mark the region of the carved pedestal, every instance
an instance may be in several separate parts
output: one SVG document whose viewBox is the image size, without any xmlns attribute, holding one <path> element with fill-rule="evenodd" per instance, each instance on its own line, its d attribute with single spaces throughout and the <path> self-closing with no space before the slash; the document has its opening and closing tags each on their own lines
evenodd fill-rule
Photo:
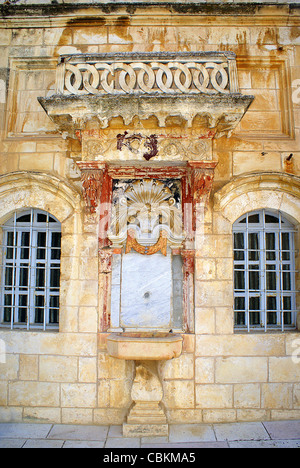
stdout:
<svg viewBox="0 0 300 468">
<path fill-rule="evenodd" d="M 127 417 L 127 422 L 123 424 L 123 436 L 128 437 L 157 436 L 168 436 L 168 428 L 167 419 L 162 406 L 161 401 L 163 397 L 163 391 L 161 382 L 158 371 L 158 361 L 135 361 L 136 369 L 136 373 L 131 392 L 131 396 L 134 403 Z"/>
</svg>

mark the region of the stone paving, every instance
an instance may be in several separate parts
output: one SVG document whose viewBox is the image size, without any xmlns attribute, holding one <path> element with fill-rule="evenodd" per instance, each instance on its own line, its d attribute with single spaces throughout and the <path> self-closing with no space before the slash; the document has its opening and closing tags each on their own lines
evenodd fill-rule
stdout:
<svg viewBox="0 0 300 468">
<path fill-rule="evenodd" d="M 152 438 L 148 437 L 134 438 L 123 438 L 122 433 L 122 426 L 63 425 L 50 424 L 14 423 L 0 423 L 0 448 L 92 448 L 123 449 L 154 448 L 158 449 L 203 448 L 300 448 L 300 419 L 290 421 L 250 422 L 213 424 L 173 424 L 169 426 L 169 436 Z"/>
</svg>

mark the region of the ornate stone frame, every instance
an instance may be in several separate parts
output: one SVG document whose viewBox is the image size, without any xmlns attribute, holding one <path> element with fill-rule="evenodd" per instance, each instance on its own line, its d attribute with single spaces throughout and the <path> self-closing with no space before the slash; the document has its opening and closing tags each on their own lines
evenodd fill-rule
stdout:
<svg viewBox="0 0 300 468">
<path fill-rule="evenodd" d="M 82 161 L 77 163 L 81 171 L 83 192 L 87 213 L 97 216 L 99 224 L 99 306 L 102 311 L 100 319 L 100 332 L 108 331 L 110 327 L 110 302 L 112 259 L 112 254 L 121 254 L 121 249 L 110 248 L 110 242 L 107 235 L 110 223 L 111 214 L 110 209 L 112 198 L 112 185 L 113 179 L 140 179 L 144 178 L 157 179 L 180 179 L 182 184 L 182 194 L 183 226 L 185 234 L 185 240 L 182 247 L 176 252 L 182 256 L 183 264 L 183 332 L 188 333 L 194 333 L 194 293 L 195 257 L 195 242 L 196 224 L 199 220 L 199 217 L 207 208 L 212 187 L 216 162 L 190 161 L 184 164 L 163 166 L 153 165 L 129 165 L 123 166 L 93 161 L 88 163 Z M 204 208 L 199 211 L 199 207 Z"/>
</svg>

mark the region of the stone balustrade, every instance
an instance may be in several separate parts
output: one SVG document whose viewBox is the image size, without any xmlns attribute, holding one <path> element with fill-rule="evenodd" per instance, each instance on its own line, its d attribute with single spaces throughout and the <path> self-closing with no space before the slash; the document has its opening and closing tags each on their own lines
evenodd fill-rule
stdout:
<svg viewBox="0 0 300 468">
<path fill-rule="evenodd" d="M 253 100 L 253 96 L 242 95 L 239 91 L 236 64 L 236 54 L 227 52 L 193 52 L 117 53 L 61 55 L 57 67 L 56 90 L 54 95 L 45 98 L 39 97 L 39 102 L 62 134 L 75 138 L 79 131 L 84 130 L 87 120 L 96 119 L 102 128 L 108 127 L 111 119 L 120 116 L 127 126 L 136 115 L 141 120 L 155 116 L 160 128 L 166 127 L 166 121 L 171 115 L 186 121 L 190 129 L 196 116 L 202 118 L 204 127 L 216 136 L 230 135 L 242 118 Z"/>
<path fill-rule="evenodd" d="M 196 53 L 183 53 L 179 54 L 169 53 L 134 54 L 130 53 L 116 54 L 75 55 L 61 56 L 57 76 L 57 94 L 72 95 L 84 95 L 88 94 L 101 95 L 106 94 L 110 95 L 127 94 L 197 94 L 201 93 L 208 94 L 220 94 L 238 93 L 238 88 L 236 74 L 235 54 L 228 52 L 198 52 Z"/>
</svg>

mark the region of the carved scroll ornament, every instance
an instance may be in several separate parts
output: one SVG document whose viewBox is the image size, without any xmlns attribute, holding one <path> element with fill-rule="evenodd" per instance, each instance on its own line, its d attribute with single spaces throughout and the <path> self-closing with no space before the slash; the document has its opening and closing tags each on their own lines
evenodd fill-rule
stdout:
<svg viewBox="0 0 300 468">
<path fill-rule="evenodd" d="M 128 231 L 127 240 L 125 254 L 128 254 L 133 248 L 137 252 L 144 255 L 152 255 L 160 251 L 165 257 L 167 254 L 167 231 L 161 231 L 158 241 L 154 245 L 148 246 L 143 246 L 136 240 L 135 236 L 135 232 L 132 228 Z"/>
</svg>

